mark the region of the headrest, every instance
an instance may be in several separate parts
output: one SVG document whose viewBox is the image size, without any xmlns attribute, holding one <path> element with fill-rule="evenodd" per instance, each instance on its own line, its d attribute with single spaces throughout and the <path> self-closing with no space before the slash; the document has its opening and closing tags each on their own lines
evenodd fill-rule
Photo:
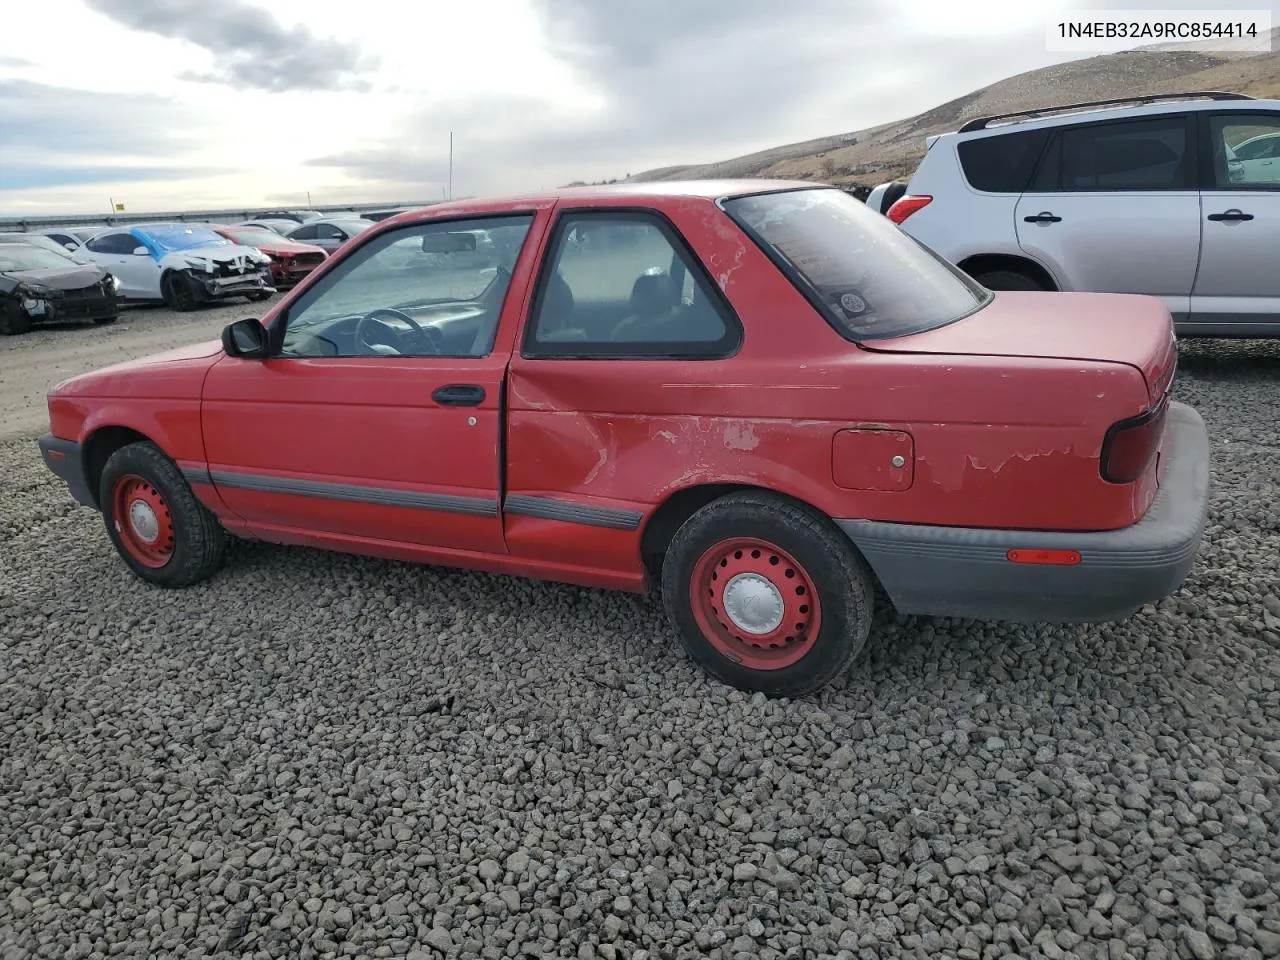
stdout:
<svg viewBox="0 0 1280 960">
<path fill-rule="evenodd" d="M 673 309 L 678 303 L 678 297 L 671 282 L 670 276 L 659 268 L 651 268 L 634 281 L 630 301 L 633 313 L 647 316 L 660 315 Z"/>
</svg>

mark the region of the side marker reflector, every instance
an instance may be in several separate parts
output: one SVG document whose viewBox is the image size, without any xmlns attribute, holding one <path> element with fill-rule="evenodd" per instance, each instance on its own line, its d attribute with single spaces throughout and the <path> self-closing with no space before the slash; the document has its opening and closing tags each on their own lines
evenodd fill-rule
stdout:
<svg viewBox="0 0 1280 960">
<path fill-rule="evenodd" d="M 1016 549 L 1009 549 L 1007 553 L 1007 559 L 1011 562 L 1015 563 L 1039 565 L 1077 565 L 1081 563 L 1081 556 L 1079 552 L 1074 550 Z"/>
</svg>

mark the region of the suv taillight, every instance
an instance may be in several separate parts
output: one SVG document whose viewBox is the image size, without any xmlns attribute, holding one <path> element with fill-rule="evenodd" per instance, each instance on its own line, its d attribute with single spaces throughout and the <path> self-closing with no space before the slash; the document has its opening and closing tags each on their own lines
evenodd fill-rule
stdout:
<svg viewBox="0 0 1280 960">
<path fill-rule="evenodd" d="M 1103 442 L 1100 460 L 1100 472 L 1103 479 L 1111 483 L 1131 483 L 1140 478 L 1152 461 L 1159 449 L 1169 403 L 1169 396 L 1167 392 L 1156 406 L 1141 415 L 1117 422 L 1109 428 Z"/>
<path fill-rule="evenodd" d="M 926 195 L 904 195 L 892 204 L 886 213 L 887 217 L 896 224 L 900 224 L 911 215 L 929 204 L 932 200 L 932 196 Z"/>
</svg>

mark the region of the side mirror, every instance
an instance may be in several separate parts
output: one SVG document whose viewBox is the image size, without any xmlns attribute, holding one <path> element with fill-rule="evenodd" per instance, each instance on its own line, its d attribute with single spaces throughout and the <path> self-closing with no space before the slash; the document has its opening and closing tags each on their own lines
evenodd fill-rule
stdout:
<svg viewBox="0 0 1280 960">
<path fill-rule="evenodd" d="M 132 252 L 134 256 L 145 256 L 149 255 L 149 250 L 144 246 L 139 246 L 134 248 L 133 252 Z"/>
<path fill-rule="evenodd" d="M 221 339 L 224 351 L 230 356 L 258 359 L 265 359 L 268 353 L 268 340 L 267 331 L 255 317 L 232 322 L 223 329 Z"/>
<path fill-rule="evenodd" d="M 74 251 L 77 249 L 77 245 L 70 242 L 68 242 L 62 245 L 69 251 Z"/>
</svg>

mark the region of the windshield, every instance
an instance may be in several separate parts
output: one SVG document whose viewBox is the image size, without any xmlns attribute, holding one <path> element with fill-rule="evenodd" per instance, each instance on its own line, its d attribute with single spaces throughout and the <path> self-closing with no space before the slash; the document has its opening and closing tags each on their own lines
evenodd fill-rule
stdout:
<svg viewBox="0 0 1280 960">
<path fill-rule="evenodd" d="M 139 228 L 136 233 L 147 238 L 162 251 L 173 251 L 202 246 L 229 246 L 233 243 L 209 228 L 179 224 Z"/>
<path fill-rule="evenodd" d="M 272 231 L 264 228 L 227 228 L 224 234 L 239 244 L 256 247 L 266 245 L 274 245 L 279 244 L 282 238 Z"/>
<path fill-rule="evenodd" d="M 818 188 L 739 197 L 724 201 L 724 209 L 790 276 L 839 333 L 853 341 L 898 337 L 946 325 L 973 312 L 991 299 L 989 293 L 857 199 L 835 188 Z"/>
<path fill-rule="evenodd" d="M 63 254 L 23 242 L 0 242 L 0 272 L 75 267 L 75 261 Z"/>
<path fill-rule="evenodd" d="M 336 220 L 332 221 L 328 221 L 348 233 L 353 235 L 360 233 L 374 225 L 372 221 L 356 220 Z"/>
</svg>

